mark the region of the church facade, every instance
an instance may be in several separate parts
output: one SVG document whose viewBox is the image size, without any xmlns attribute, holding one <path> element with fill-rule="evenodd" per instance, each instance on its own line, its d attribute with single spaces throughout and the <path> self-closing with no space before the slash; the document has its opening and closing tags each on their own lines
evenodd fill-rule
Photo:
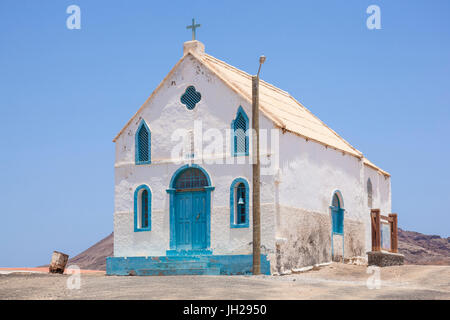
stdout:
<svg viewBox="0 0 450 320">
<path fill-rule="evenodd" d="M 252 267 L 252 200 L 251 76 L 205 53 L 203 44 L 196 40 L 185 42 L 182 57 L 147 100 L 114 139 L 115 145 L 114 256 L 107 258 L 107 274 L 127 275 L 204 274 L 249 274 Z M 261 271 L 266 274 L 285 274 L 305 267 L 358 257 L 366 260 L 366 252 L 371 250 L 370 208 L 380 208 L 382 212 L 391 212 L 390 175 L 372 163 L 357 150 L 286 92 L 261 80 L 260 86 L 261 228 Z"/>
</svg>

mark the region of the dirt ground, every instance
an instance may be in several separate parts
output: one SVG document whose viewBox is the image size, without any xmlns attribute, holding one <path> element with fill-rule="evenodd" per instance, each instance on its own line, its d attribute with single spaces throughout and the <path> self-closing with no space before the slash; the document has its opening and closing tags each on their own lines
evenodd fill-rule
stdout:
<svg viewBox="0 0 450 320">
<path fill-rule="evenodd" d="M 66 283 L 77 284 L 70 275 L 55 275 L 40 273 L 20 273 L 0 274 L 0 299 L 442 299 L 450 299 L 450 266 L 426 266 L 410 265 L 380 268 L 380 283 L 377 289 L 376 277 L 376 273 L 367 273 L 367 267 L 334 263 L 333 264 L 302 273 L 282 276 L 170 276 L 158 277 L 106 276 L 100 273 L 81 274 L 80 289 L 69 289 Z"/>
</svg>

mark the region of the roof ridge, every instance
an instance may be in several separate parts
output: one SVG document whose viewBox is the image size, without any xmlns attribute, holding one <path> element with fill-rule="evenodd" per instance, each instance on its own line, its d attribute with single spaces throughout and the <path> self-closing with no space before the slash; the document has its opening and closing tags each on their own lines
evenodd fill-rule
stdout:
<svg viewBox="0 0 450 320">
<path fill-rule="evenodd" d="M 129 120 L 115 137 L 112 142 L 116 142 L 119 137 L 132 122 L 137 115 L 143 110 L 144 106 L 148 103 L 160 88 L 162 88 L 163 84 L 166 82 L 176 69 L 189 54 L 192 54 L 189 52 L 185 54 L 184 54 L 171 69 L 169 72 L 158 85 L 152 92 L 150 95 L 135 113 Z"/>
<path fill-rule="evenodd" d="M 220 74 L 220 73 L 213 65 L 206 62 L 200 57 L 196 55 L 191 53 L 194 57 L 194 58 L 198 59 L 200 63 L 202 63 L 221 80 L 226 84 L 233 90 L 239 94 L 251 104 L 252 99 L 251 96 L 247 96 L 240 88 L 233 84 Z M 272 121 L 277 125 L 283 128 L 283 122 L 275 115 L 260 104 L 259 107 L 263 112 Z M 218 59 L 206 54 L 204 55 L 212 58 L 220 62 L 226 66 L 230 66 L 231 68 L 236 70 L 242 73 L 246 74 L 245 72 L 230 65 L 225 63 Z"/>
<path fill-rule="evenodd" d="M 242 74 L 251 79 L 252 75 L 240 69 L 229 64 L 228 63 L 213 56 L 205 53 L 204 56 L 222 64 L 226 67 L 230 69 L 234 70 Z M 283 90 L 276 86 L 265 81 L 261 79 L 260 80 L 260 84 L 262 84 L 283 94 L 288 97 L 291 95 L 287 92 L 288 91 Z"/>
</svg>

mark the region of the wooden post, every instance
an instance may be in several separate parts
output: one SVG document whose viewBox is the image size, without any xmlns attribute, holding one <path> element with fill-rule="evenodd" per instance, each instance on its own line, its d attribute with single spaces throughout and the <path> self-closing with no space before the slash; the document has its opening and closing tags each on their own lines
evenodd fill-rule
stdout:
<svg viewBox="0 0 450 320">
<path fill-rule="evenodd" d="M 396 253 L 398 253 L 398 218 L 396 213 L 392 213 L 388 215 L 391 219 L 391 252 Z"/>
<path fill-rule="evenodd" d="M 253 218 L 253 274 L 256 275 L 261 274 L 260 265 L 261 256 L 260 251 L 261 242 L 260 221 L 260 168 L 259 145 L 259 76 L 252 76 L 252 127 L 253 131 L 252 164 L 253 178 L 252 185 L 253 189 L 252 196 Z"/>
<path fill-rule="evenodd" d="M 381 223 L 380 210 L 378 209 L 372 209 L 371 212 L 372 235 L 372 251 L 381 251 Z"/>
</svg>

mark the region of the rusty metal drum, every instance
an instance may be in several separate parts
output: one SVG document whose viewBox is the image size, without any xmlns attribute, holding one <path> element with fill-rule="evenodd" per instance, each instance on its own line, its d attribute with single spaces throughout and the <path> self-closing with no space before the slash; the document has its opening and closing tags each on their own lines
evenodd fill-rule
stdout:
<svg viewBox="0 0 450 320">
<path fill-rule="evenodd" d="M 58 273 L 63 274 L 69 257 L 68 255 L 54 250 L 49 268 L 49 272 L 52 273 Z"/>
</svg>

